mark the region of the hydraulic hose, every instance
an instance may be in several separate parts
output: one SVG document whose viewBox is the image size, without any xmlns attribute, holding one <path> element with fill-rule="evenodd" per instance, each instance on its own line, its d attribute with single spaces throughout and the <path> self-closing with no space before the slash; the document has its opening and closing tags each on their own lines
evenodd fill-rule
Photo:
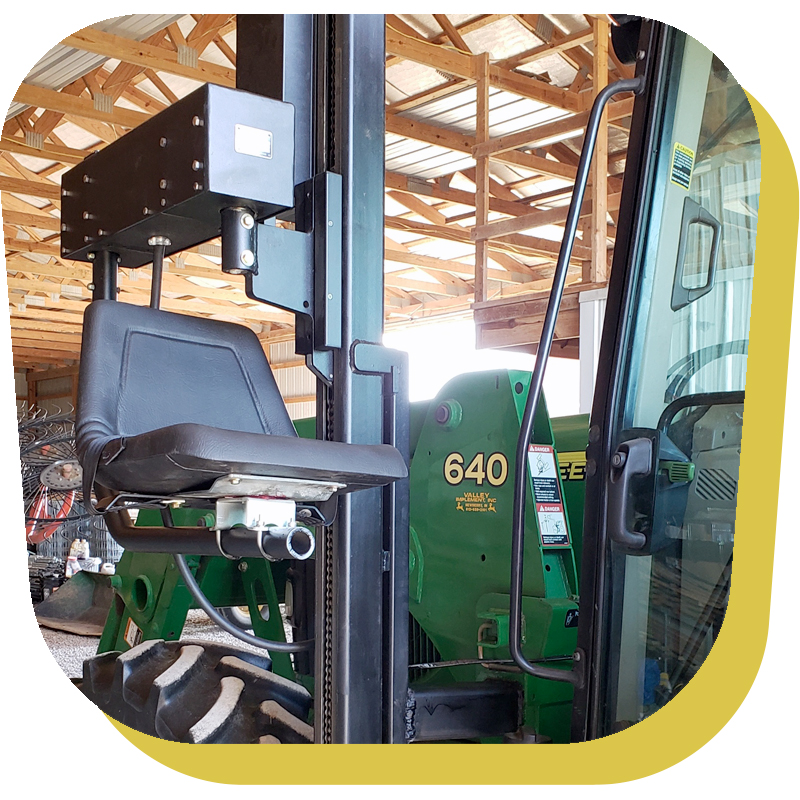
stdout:
<svg viewBox="0 0 800 800">
<path fill-rule="evenodd" d="M 174 559 L 182 578 L 195 601 L 216 625 L 238 639 L 248 644 L 274 652 L 287 653 L 301 652 L 312 648 L 314 644 L 314 639 L 297 642 L 283 642 L 266 640 L 241 630 L 224 618 L 208 600 L 203 593 L 189 567 L 184 555 L 174 553 Z"/>
<path fill-rule="evenodd" d="M 558 259 L 539 344 L 516 449 L 512 530 L 509 649 L 514 662 L 525 672 L 534 676 L 572 684 L 578 686 L 583 682 L 583 665 L 578 663 L 579 653 L 573 656 L 575 667 L 570 670 L 539 666 L 527 660 L 522 651 L 522 602 L 525 532 L 525 511 L 527 496 L 527 458 L 536 412 L 541 394 L 543 379 L 554 335 L 556 321 L 565 285 L 581 208 L 589 175 L 589 170 L 603 111 L 609 99 L 616 94 L 626 92 L 640 94 L 644 85 L 643 77 L 618 81 L 607 86 L 596 97 L 587 123 L 584 141 Z"/>
</svg>

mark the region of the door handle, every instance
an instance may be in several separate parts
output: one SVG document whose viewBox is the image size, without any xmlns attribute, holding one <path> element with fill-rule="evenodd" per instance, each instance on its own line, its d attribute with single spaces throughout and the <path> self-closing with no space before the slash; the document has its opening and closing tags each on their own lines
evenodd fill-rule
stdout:
<svg viewBox="0 0 800 800">
<path fill-rule="evenodd" d="M 714 285 L 721 239 L 722 225 L 716 218 L 701 205 L 689 197 L 685 197 L 683 212 L 671 303 L 672 310 L 676 311 L 695 301 L 711 291 Z M 712 241 L 710 249 L 706 281 L 704 285 L 696 288 L 686 288 L 683 284 L 686 266 L 685 259 L 690 227 L 696 224 L 710 228 L 712 232 Z"/>
<path fill-rule="evenodd" d="M 643 533 L 630 530 L 627 525 L 627 513 L 631 478 L 648 475 L 652 472 L 653 452 L 653 444 L 650 438 L 636 438 L 620 444 L 617 450 L 612 456 L 608 487 L 608 531 L 612 541 L 631 549 L 640 549 L 645 546 L 647 539 Z"/>
</svg>

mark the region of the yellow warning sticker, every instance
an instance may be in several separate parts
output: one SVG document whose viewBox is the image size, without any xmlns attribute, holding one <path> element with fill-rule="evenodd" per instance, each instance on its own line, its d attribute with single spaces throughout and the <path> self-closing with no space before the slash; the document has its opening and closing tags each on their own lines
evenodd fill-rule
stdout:
<svg viewBox="0 0 800 800">
<path fill-rule="evenodd" d="M 684 145 L 676 142 L 674 146 L 672 165 L 670 173 L 671 182 L 687 190 L 691 187 L 690 186 L 696 152 Z"/>
</svg>

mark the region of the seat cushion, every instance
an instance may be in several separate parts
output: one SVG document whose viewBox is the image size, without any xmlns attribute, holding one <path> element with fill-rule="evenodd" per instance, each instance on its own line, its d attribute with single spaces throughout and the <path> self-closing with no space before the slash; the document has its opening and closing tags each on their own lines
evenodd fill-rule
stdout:
<svg viewBox="0 0 800 800">
<path fill-rule="evenodd" d="M 116 491 L 164 496 L 207 489 L 216 479 L 232 473 L 331 482 L 346 484 L 344 492 L 384 485 L 407 476 L 406 465 L 399 451 L 389 445 L 361 445 L 234 431 L 190 423 L 169 426 L 123 439 L 107 448 L 105 452 L 118 453 L 108 464 L 101 457 L 97 472 L 97 483 Z"/>
</svg>

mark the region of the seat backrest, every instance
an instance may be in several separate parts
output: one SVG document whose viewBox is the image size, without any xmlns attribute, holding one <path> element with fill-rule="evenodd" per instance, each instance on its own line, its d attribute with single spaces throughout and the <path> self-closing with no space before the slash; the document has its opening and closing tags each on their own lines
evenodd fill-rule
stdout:
<svg viewBox="0 0 800 800">
<path fill-rule="evenodd" d="M 144 433 L 175 424 L 194 423 L 230 430 L 285 436 L 296 435 L 261 344 L 251 330 L 238 324 L 182 315 L 109 300 L 97 300 L 87 307 L 84 320 L 76 416 L 76 443 L 79 454 L 101 441 Z"/>
</svg>

